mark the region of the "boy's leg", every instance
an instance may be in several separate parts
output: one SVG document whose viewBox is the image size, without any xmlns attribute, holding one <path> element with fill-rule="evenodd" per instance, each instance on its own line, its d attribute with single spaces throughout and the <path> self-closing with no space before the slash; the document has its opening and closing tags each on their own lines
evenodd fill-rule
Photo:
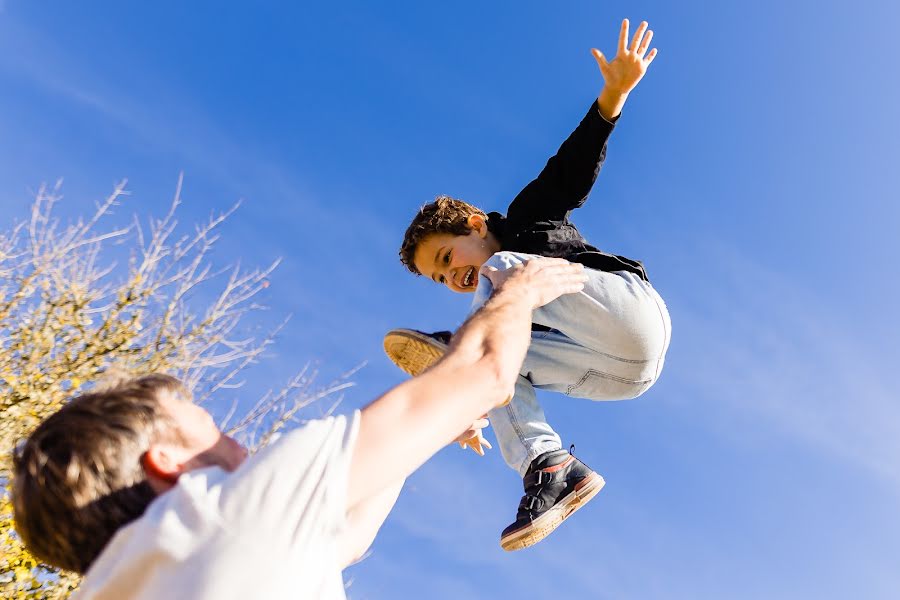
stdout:
<svg viewBox="0 0 900 600">
<path fill-rule="evenodd" d="M 662 368 L 670 337 L 671 325 L 665 304 L 651 285 L 629 272 L 610 273 L 587 269 L 589 280 L 582 292 L 565 296 L 535 311 L 533 321 L 554 329 L 550 332 L 535 332 L 522 372 L 538 388 L 561 392 L 572 396 L 600 400 L 617 400 L 639 396 L 656 381 Z M 528 260 L 532 255 L 500 251 L 485 263 L 498 269 L 507 269 Z M 473 309 L 477 309 L 490 295 L 492 288 L 490 281 L 482 275 L 473 300 Z"/>
<path fill-rule="evenodd" d="M 505 462 L 523 477 L 534 459 L 547 452 L 559 450 L 562 448 L 560 437 L 547 422 L 543 410 L 537 401 L 534 387 L 528 379 L 520 375 L 517 381 L 512 400 L 505 406 L 495 408 L 487 414 L 497 439 Z"/>
<path fill-rule="evenodd" d="M 560 439 L 546 421 L 543 411 L 537 402 L 533 386 L 527 378 L 519 376 L 513 397 L 507 405 L 493 410 L 489 413 L 505 462 L 523 477 L 524 495 L 519 504 L 514 521 L 502 531 L 500 540 L 501 546 L 508 551 L 518 550 L 539 542 L 598 493 L 604 485 L 603 478 L 560 447 Z M 393 362 L 415 377 L 435 362 L 446 352 L 450 332 L 428 334 L 412 330 L 396 329 L 385 335 L 385 350 Z"/>
</svg>

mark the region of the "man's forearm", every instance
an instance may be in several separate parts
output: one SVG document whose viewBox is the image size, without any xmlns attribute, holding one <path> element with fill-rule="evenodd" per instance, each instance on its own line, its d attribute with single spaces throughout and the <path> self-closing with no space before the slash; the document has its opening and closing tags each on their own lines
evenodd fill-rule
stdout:
<svg viewBox="0 0 900 600">
<path fill-rule="evenodd" d="M 360 502 L 348 510 L 346 526 L 344 527 L 339 546 L 341 564 L 345 567 L 361 559 L 372 544 L 378 532 L 395 504 L 403 485 L 404 481 L 402 480 L 386 488 L 376 495 Z"/>
<path fill-rule="evenodd" d="M 476 419 L 504 400 L 512 390 L 530 341 L 530 328 L 533 303 L 524 287 L 499 290 L 458 332 L 446 356 L 425 373 L 391 390 L 364 409 L 348 483 L 348 506 L 379 492 L 391 482 L 405 478 L 436 452 L 452 441 Z"/>
<path fill-rule="evenodd" d="M 532 312 L 531 304 L 525 295 L 525 290 L 503 290 L 495 295 L 456 332 L 451 343 L 451 349 L 456 352 L 449 354 L 446 360 L 474 363 L 479 360 L 489 367 L 493 366 L 498 381 L 509 388 L 513 386 L 531 339 L 530 327 Z"/>
</svg>

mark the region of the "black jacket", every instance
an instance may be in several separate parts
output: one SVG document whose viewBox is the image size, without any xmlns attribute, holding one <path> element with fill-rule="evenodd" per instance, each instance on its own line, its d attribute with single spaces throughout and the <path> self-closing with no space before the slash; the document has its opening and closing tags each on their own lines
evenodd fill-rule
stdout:
<svg viewBox="0 0 900 600">
<path fill-rule="evenodd" d="M 549 161 L 540 174 L 519 193 L 508 207 L 506 217 L 494 211 L 488 215 L 488 228 L 501 243 L 501 249 L 551 257 L 559 257 L 602 271 L 629 271 L 649 282 L 643 263 L 639 261 L 603 252 L 588 244 L 568 218 L 570 212 L 584 204 L 605 160 L 607 141 L 615 125 L 601 117 L 596 100 L 578 126 Z"/>
</svg>

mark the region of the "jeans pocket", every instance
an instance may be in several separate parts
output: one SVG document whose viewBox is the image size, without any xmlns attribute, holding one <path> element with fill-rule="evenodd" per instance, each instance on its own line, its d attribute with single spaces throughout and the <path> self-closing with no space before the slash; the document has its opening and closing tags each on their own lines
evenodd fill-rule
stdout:
<svg viewBox="0 0 900 600">
<path fill-rule="evenodd" d="M 567 388 L 566 394 L 573 397 L 596 400 L 615 400 L 635 398 L 639 396 L 651 386 L 654 380 L 652 378 L 648 379 L 635 380 L 593 369 L 589 369 L 578 381 Z"/>
</svg>

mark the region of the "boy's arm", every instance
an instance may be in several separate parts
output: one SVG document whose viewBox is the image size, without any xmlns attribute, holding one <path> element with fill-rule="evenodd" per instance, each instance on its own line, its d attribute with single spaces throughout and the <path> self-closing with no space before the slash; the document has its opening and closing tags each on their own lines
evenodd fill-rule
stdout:
<svg viewBox="0 0 900 600">
<path fill-rule="evenodd" d="M 604 80 L 604 86 L 597 99 L 579 125 L 549 161 L 538 177 L 522 190 L 508 207 L 507 216 L 512 231 L 523 228 L 532 222 L 544 220 L 562 220 L 570 210 L 580 207 L 585 201 L 605 159 L 607 142 L 628 95 L 641 79 L 658 52 L 655 48 L 647 52 L 653 34 L 644 22 L 639 26 L 630 45 L 627 45 L 629 23 L 626 18 L 622 23 L 616 57 L 609 62 L 597 48 L 592 50 Z"/>
<path fill-rule="evenodd" d="M 452 441 L 474 421 L 505 399 L 513 387 L 529 344 L 532 310 L 564 294 L 576 292 L 583 288 L 585 277 L 581 266 L 558 259 L 539 258 L 529 261 L 525 266 L 501 272 L 485 273 L 494 282 L 495 292 L 483 308 L 474 314 L 454 336 L 447 354 L 427 372 L 396 387 L 363 409 L 357 438 L 351 458 L 346 507 L 350 508 L 405 478 L 436 452 Z"/>
</svg>

